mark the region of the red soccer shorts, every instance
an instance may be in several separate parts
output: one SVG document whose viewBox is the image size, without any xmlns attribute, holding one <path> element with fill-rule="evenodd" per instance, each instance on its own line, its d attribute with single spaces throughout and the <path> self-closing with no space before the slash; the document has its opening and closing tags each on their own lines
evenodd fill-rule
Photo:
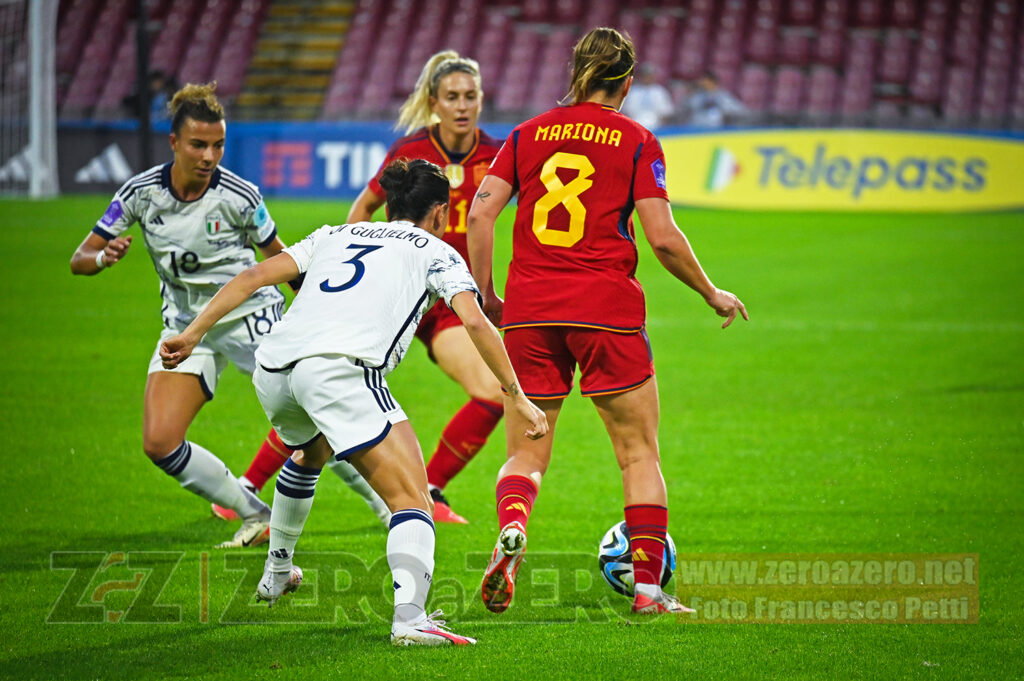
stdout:
<svg viewBox="0 0 1024 681">
<path fill-rule="evenodd" d="M 448 306 L 443 299 L 439 299 L 432 308 L 425 313 L 420 322 L 415 333 L 416 337 L 426 345 L 431 360 L 436 362 L 431 349 L 435 337 L 442 331 L 451 327 L 462 326 L 461 320 Z"/>
<path fill-rule="evenodd" d="M 570 326 L 528 326 L 505 330 L 504 342 L 524 394 L 533 399 L 546 399 L 566 397 L 572 389 L 575 366 L 580 365 L 580 390 L 582 395 L 591 397 L 628 391 L 643 385 L 654 375 L 653 359 L 646 332 L 618 333 L 600 329 Z"/>
</svg>

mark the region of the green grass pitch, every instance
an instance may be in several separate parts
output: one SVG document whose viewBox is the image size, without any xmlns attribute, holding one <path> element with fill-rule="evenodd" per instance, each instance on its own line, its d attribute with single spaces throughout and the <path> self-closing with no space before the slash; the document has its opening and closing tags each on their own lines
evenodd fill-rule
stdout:
<svg viewBox="0 0 1024 681">
<path fill-rule="evenodd" d="M 265 551 L 213 551 L 233 530 L 146 460 L 141 450 L 142 387 L 160 322 L 157 280 L 139 240 L 125 261 L 96 278 L 72 277 L 66 262 L 104 208 L 108 196 L 42 202 L 0 200 L 7 250 L 0 307 L 0 417 L 3 447 L 0 616 L 0 679 L 641 678 L 916 679 L 1021 678 L 1024 469 L 1024 219 L 1020 213 L 950 216 L 721 213 L 678 209 L 676 216 L 713 280 L 743 298 L 752 318 L 725 331 L 702 301 L 658 266 L 641 236 L 639 276 L 645 287 L 661 397 L 663 468 L 669 489 L 671 534 L 685 554 L 978 554 L 981 612 L 977 624 L 805 623 L 715 623 L 631 618 L 628 601 L 604 586 L 596 567 L 597 540 L 622 514 L 621 483 L 608 441 L 591 406 L 577 395 L 567 401 L 556 437 L 554 460 L 531 519 L 530 547 L 512 608 L 501 617 L 487 613 L 478 599 L 479 578 L 496 533 L 492 483 L 505 451 L 500 431 L 447 492 L 470 526 L 439 526 L 433 606 L 444 607 L 456 631 L 480 638 L 473 649 L 392 649 L 387 640 L 390 611 L 383 529 L 341 482 L 325 472 L 296 559 L 308 576 L 302 588 L 270 610 L 251 601 Z M 241 474 L 268 429 L 248 380 L 229 368 L 214 399 L 189 432 Z M 429 453 L 447 418 L 465 399 L 416 346 L 389 382 Z M 273 201 L 268 205 L 290 243 L 322 224 L 343 221 L 345 203 Z M 741 594 L 677 583 L 680 597 Z M 505 215 L 496 238 L 507 259 L 511 219 Z"/>
</svg>

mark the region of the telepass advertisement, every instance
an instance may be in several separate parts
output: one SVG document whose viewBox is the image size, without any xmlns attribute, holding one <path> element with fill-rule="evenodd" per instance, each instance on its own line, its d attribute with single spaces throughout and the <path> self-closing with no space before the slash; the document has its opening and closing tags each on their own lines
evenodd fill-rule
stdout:
<svg viewBox="0 0 1024 681">
<path fill-rule="evenodd" d="M 780 129 L 663 136 L 662 142 L 667 161 L 669 198 L 674 204 L 717 208 L 790 210 L 961 211 L 1017 209 L 1024 207 L 1024 141 L 1018 139 L 919 132 L 856 130 L 784 130 Z"/>
</svg>

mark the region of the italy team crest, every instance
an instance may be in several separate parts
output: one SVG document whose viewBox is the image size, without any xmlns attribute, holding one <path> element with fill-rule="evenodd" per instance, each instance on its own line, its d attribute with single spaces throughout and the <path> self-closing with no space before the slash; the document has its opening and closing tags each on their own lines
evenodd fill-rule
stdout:
<svg viewBox="0 0 1024 681">
<path fill-rule="evenodd" d="M 206 230 L 209 237 L 214 237 L 219 235 L 226 227 L 224 220 L 218 216 L 208 216 L 206 220 Z"/>
<path fill-rule="evenodd" d="M 465 179 L 465 170 L 463 165 L 453 163 L 445 166 L 444 173 L 448 179 L 452 189 L 455 189 L 461 186 Z"/>
</svg>

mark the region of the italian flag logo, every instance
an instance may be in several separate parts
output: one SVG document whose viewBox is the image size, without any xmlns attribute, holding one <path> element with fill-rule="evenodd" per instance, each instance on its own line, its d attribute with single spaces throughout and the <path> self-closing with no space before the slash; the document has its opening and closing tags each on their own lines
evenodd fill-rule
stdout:
<svg viewBox="0 0 1024 681">
<path fill-rule="evenodd" d="M 708 175 L 706 182 L 705 189 L 709 193 L 722 191 L 734 181 L 741 169 L 734 155 L 729 150 L 722 147 L 716 147 L 713 152 Z"/>
<path fill-rule="evenodd" d="M 219 233 L 222 228 L 222 224 L 220 218 L 207 218 L 206 224 L 207 232 L 209 236 L 213 236 Z"/>
</svg>

